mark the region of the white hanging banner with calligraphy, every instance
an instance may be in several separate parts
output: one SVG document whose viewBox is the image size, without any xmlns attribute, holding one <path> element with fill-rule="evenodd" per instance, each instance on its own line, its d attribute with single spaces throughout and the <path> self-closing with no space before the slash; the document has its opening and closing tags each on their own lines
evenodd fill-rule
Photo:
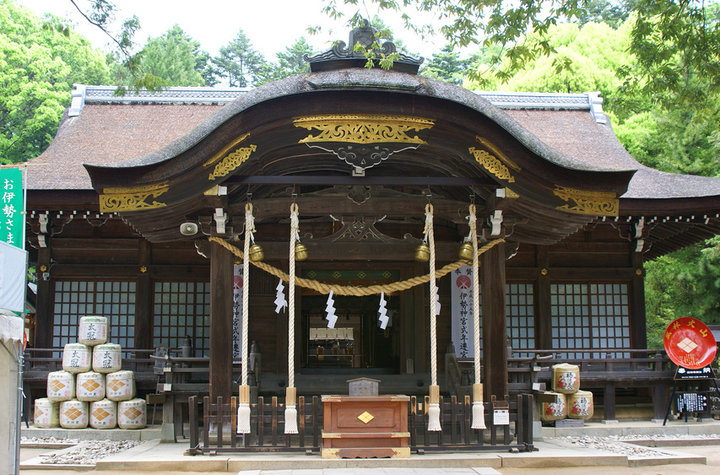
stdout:
<svg viewBox="0 0 720 475">
<path fill-rule="evenodd" d="M 452 341 L 455 348 L 455 353 L 458 358 L 474 358 L 473 307 L 473 292 L 472 267 L 468 265 L 464 265 L 452 272 L 451 276 L 452 280 L 451 287 L 451 331 Z M 482 337 L 482 323 L 481 325 L 481 339 Z"/>
<path fill-rule="evenodd" d="M 241 322 L 242 312 L 243 282 L 243 265 L 234 264 L 233 269 L 233 323 L 232 327 L 233 335 L 233 359 L 240 359 L 242 354 L 242 320 Z"/>
<path fill-rule="evenodd" d="M 0 309 L 5 309 L 17 312 L 23 312 L 25 299 L 25 278 L 27 258 L 27 252 L 18 248 L 0 241 Z"/>
</svg>

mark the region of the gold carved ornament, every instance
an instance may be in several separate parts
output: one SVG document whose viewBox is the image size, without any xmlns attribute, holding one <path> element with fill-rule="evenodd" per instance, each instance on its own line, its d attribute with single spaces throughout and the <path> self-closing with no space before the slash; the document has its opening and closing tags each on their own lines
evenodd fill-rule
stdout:
<svg viewBox="0 0 720 475">
<path fill-rule="evenodd" d="M 554 194 L 567 203 L 567 204 L 557 207 L 557 209 L 579 214 L 613 216 L 617 216 L 619 212 L 619 201 L 615 193 L 611 192 L 604 192 L 580 190 L 562 186 L 555 185 Z"/>
<path fill-rule="evenodd" d="M 515 178 L 511 174 L 509 169 L 498 159 L 496 157 L 485 150 L 477 149 L 471 146 L 468 150 L 474 157 L 476 161 L 486 170 L 498 179 L 511 183 L 515 182 Z"/>
<path fill-rule="evenodd" d="M 504 164 L 508 167 L 516 171 L 520 171 L 522 167 L 520 167 L 515 163 L 493 143 L 489 140 L 485 138 L 480 136 L 476 136 L 476 141 L 488 150 Z"/>
<path fill-rule="evenodd" d="M 310 130 L 314 129 L 320 132 L 316 135 L 311 134 L 302 139 L 297 143 L 328 142 L 341 142 L 365 144 L 376 143 L 402 143 L 423 144 L 427 143 L 416 135 L 410 135 L 409 132 L 432 128 L 435 122 L 431 119 L 411 116 L 397 115 L 357 114 L 328 114 L 299 117 L 293 121 L 294 126 Z"/>
<path fill-rule="evenodd" d="M 170 187 L 167 181 L 155 184 L 131 187 L 113 187 L 105 188 L 99 198 L 100 212 L 110 212 L 131 211 L 164 207 L 167 204 L 154 199 L 168 191 Z"/>
<path fill-rule="evenodd" d="M 256 145 L 251 145 L 247 147 L 238 148 L 232 152 L 230 151 L 249 137 L 250 133 L 248 132 L 235 139 L 202 165 L 207 168 L 214 165 L 214 169 L 209 175 L 208 180 L 214 180 L 220 177 L 224 177 L 235 170 L 243 163 L 248 160 L 252 152 L 256 150 Z"/>
</svg>

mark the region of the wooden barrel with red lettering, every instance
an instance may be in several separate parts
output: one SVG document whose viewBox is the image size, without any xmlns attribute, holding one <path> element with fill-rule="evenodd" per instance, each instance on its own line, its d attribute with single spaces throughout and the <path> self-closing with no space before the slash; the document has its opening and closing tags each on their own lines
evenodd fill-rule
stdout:
<svg viewBox="0 0 720 475">
<path fill-rule="evenodd" d="M 580 390 L 567 396 L 568 412 L 568 417 L 578 419 L 589 419 L 593 417 L 594 412 L 593 393 L 589 391 L 584 391 Z"/>
</svg>

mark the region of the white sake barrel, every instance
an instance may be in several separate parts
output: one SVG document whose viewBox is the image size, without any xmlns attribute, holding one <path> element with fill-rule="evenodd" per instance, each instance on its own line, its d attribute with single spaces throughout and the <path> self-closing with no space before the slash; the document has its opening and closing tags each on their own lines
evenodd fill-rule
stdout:
<svg viewBox="0 0 720 475">
<path fill-rule="evenodd" d="M 60 403 L 59 418 L 60 426 L 69 429 L 80 429 L 88 427 L 88 403 L 73 399 L 69 401 L 64 401 Z"/>
<path fill-rule="evenodd" d="M 92 428 L 99 429 L 112 429 L 116 427 L 117 423 L 117 404 L 114 402 L 107 399 L 104 399 L 90 403 L 89 416 L 89 424 Z"/>
<path fill-rule="evenodd" d="M 76 399 L 87 402 L 98 401 L 105 398 L 105 374 L 94 372 L 85 372 L 76 375 Z"/>
<path fill-rule="evenodd" d="M 121 347 L 119 344 L 107 343 L 98 345 L 93 348 L 93 357 L 92 362 L 93 370 L 100 373 L 110 373 L 118 371 L 121 369 Z"/>
<path fill-rule="evenodd" d="M 40 398 L 35 400 L 33 418 L 34 426 L 41 428 L 49 428 L 58 427 L 59 423 L 59 403 L 50 400 L 46 398 Z"/>
<path fill-rule="evenodd" d="M 106 374 L 106 397 L 113 401 L 126 401 L 135 397 L 136 391 L 134 377 L 134 373 L 131 371 L 117 371 L 117 372 Z"/>
<path fill-rule="evenodd" d="M 65 345 L 63 353 L 62 368 L 66 371 L 72 373 L 79 373 L 89 371 L 91 366 L 92 355 L 90 347 L 79 343 L 70 343 Z"/>
<path fill-rule="evenodd" d="M 57 371 L 48 373 L 47 386 L 47 398 L 51 401 L 57 402 L 69 400 L 75 398 L 75 386 L 74 375 L 66 371 Z"/>
<path fill-rule="evenodd" d="M 579 367 L 576 365 L 566 364 L 557 364 L 552 366 L 553 376 L 552 387 L 555 392 L 570 394 L 576 392 L 580 386 Z"/>
<path fill-rule="evenodd" d="M 542 402 L 541 407 L 541 420 L 549 422 L 564 419 L 567 415 L 567 406 L 566 395 L 562 393 L 555 393 L 546 391 L 544 395 L 554 396 L 554 400 L 549 402 Z"/>
<path fill-rule="evenodd" d="M 128 401 L 122 401 L 118 403 L 118 426 L 123 429 L 140 429 L 146 427 L 146 402 L 142 399 L 136 398 Z"/>
<path fill-rule="evenodd" d="M 568 417 L 578 419 L 589 419 L 593 417 L 594 412 L 593 393 L 589 391 L 584 391 L 580 390 L 575 393 L 567 396 L 568 408 Z"/>
<path fill-rule="evenodd" d="M 78 333 L 78 340 L 79 342 L 88 346 L 93 346 L 107 342 L 108 332 L 108 322 L 106 317 L 98 316 L 85 316 L 80 318 Z"/>
</svg>

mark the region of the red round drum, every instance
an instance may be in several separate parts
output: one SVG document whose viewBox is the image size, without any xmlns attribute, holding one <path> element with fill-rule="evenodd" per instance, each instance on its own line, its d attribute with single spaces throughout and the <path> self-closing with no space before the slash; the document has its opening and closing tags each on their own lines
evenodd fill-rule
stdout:
<svg viewBox="0 0 720 475">
<path fill-rule="evenodd" d="M 664 336 L 664 346 L 669 357 L 676 365 L 691 369 L 700 369 L 710 364 L 716 355 L 717 343 L 710 329 L 701 321 L 692 317 L 682 317 L 669 324 Z"/>
</svg>

